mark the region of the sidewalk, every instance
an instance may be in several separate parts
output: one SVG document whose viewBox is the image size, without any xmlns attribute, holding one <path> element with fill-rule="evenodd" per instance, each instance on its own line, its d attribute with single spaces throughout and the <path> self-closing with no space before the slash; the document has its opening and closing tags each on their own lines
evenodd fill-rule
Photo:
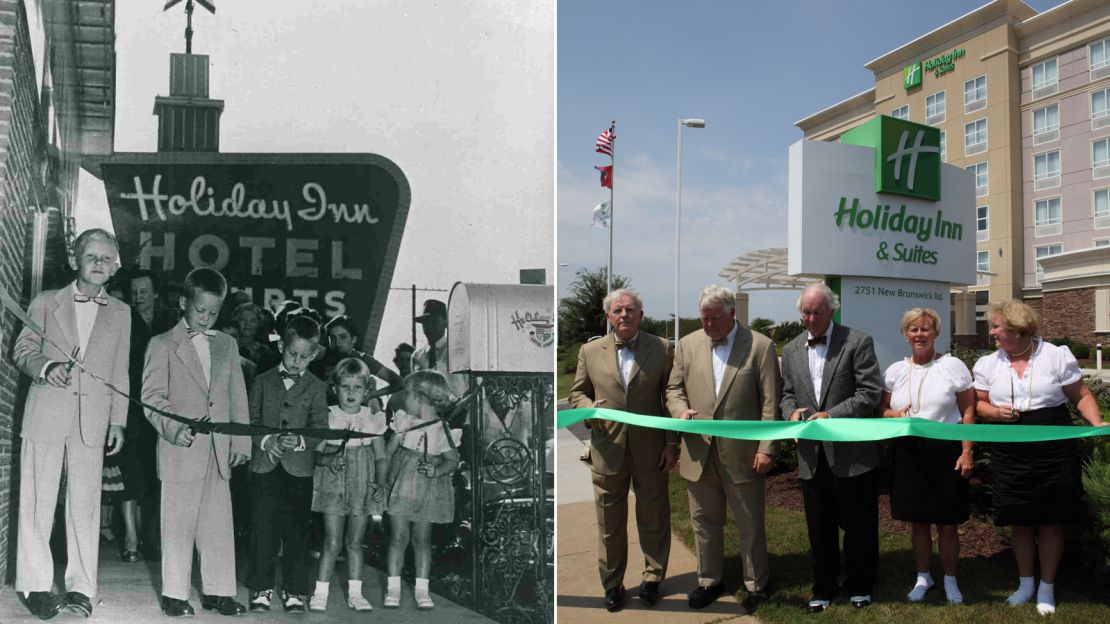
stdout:
<svg viewBox="0 0 1110 624">
<path fill-rule="evenodd" d="M 577 459 L 584 444 L 566 429 L 558 429 L 557 434 L 558 505 L 557 510 L 558 542 L 557 547 L 558 569 L 556 614 L 558 621 L 579 624 L 622 622 L 641 624 L 699 624 L 713 622 L 727 622 L 737 624 L 758 624 L 758 619 L 747 615 L 734 596 L 726 596 L 704 610 L 695 611 L 688 608 L 686 595 L 696 584 L 696 561 L 692 552 L 675 537 L 672 542 L 667 578 L 661 585 L 662 600 L 653 607 L 647 607 L 634 597 L 641 580 L 643 558 L 640 551 L 631 500 L 629 519 L 629 566 L 624 580 L 629 595 L 621 612 L 610 613 L 604 609 L 603 593 L 597 572 L 597 528 L 590 471 Z"/>
<path fill-rule="evenodd" d="M 373 605 L 372 613 L 357 613 L 346 607 L 346 581 L 332 580 L 328 610 L 322 613 L 286 614 L 277 602 L 269 613 L 247 613 L 250 622 L 273 623 L 304 619 L 309 622 L 362 623 L 372 620 L 377 623 L 456 622 L 471 624 L 491 624 L 492 620 L 434 594 L 435 609 L 424 613 L 415 608 L 411 585 L 403 583 L 401 609 L 385 609 L 382 605 L 386 574 L 367 565 L 364 569 L 364 595 Z M 160 567 L 159 562 L 124 563 L 118 556 L 116 543 L 102 540 L 100 548 L 99 591 L 89 622 L 120 623 L 181 622 L 182 618 L 172 618 L 162 614 L 158 603 Z M 41 622 L 28 612 L 10 585 L 0 590 L 0 622 L 7 624 L 17 622 Z M 190 602 L 196 611 L 196 618 L 185 618 L 191 622 L 209 622 L 226 624 L 236 619 L 201 610 L 199 595 L 195 592 Z M 82 619 L 64 610 L 52 622 L 73 622 Z M 246 605 L 248 597 L 246 589 L 241 586 L 236 600 Z M 64 570 L 56 565 L 56 573 L 59 579 Z M 344 566 L 340 564 L 337 571 L 344 572 Z"/>
</svg>

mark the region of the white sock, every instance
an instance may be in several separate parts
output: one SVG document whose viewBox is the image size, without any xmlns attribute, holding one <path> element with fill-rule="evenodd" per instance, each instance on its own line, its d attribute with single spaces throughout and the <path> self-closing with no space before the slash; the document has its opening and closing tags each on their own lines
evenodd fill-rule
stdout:
<svg viewBox="0 0 1110 624">
<path fill-rule="evenodd" d="M 418 596 L 427 596 L 429 592 L 429 580 L 424 578 L 415 578 L 414 593 Z"/>
<path fill-rule="evenodd" d="M 362 591 L 362 587 L 363 581 L 360 579 L 348 579 L 348 593 L 351 595 L 361 595 Z"/>
<path fill-rule="evenodd" d="M 1038 587 L 1037 596 L 1037 609 L 1039 614 L 1044 615 L 1055 613 L 1054 584 L 1045 582 L 1042 580 Z"/>
<path fill-rule="evenodd" d="M 327 596 L 329 593 L 330 582 L 326 581 L 316 581 L 315 586 L 314 594 L 320 596 Z"/>
<path fill-rule="evenodd" d="M 1033 597 L 1034 593 L 1034 577 L 1030 576 L 1026 577 L 1019 577 L 1019 586 L 1017 590 L 1007 598 L 1007 603 L 1011 605 L 1023 604 L 1030 601 Z"/>
<path fill-rule="evenodd" d="M 961 592 L 958 587 L 957 581 L 957 577 L 945 574 L 944 579 L 944 587 L 946 596 L 949 603 L 954 604 L 963 604 L 963 597 Z"/>
<path fill-rule="evenodd" d="M 391 576 L 387 578 L 387 590 L 391 591 L 395 590 L 400 591 L 401 577 L 399 576 Z"/>
<path fill-rule="evenodd" d="M 930 572 L 918 572 L 916 579 L 915 584 L 911 591 L 908 593 L 907 597 L 910 602 L 918 602 L 922 601 L 927 591 L 934 586 L 934 582 Z"/>
</svg>

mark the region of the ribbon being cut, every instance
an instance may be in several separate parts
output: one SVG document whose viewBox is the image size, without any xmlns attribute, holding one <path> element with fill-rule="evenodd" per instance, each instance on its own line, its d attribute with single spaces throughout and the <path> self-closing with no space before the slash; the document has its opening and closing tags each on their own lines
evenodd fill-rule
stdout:
<svg viewBox="0 0 1110 624">
<path fill-rule="evenodd" d="M 968 440 L 976 442 L 1034 442 L 1110 435 L 1110 427 L 1060 426 L 1041 426 L 1014 424 L 947 424 L 916 418 L 825 418 L 806 421 L 742 421 L 688 420 L 654 416 L 647 416 L 606 408 L 579 408 L 557 412 L 557 426 L 563 428 L 590 418 L 601 418 L 632 425 L 675 431 L 684 433 L 752 440 L 803 439 L 839 442 L 873 441 L 908 436 L 948 440 Z"/>
<path fill-rule="evenodd" d="M 278 435 L 290 433 L 318 439 L 342 439 L 378 437 L 384 434 L 374 434 L 344 429 L 316 428 L 276 428 L 267 426 L 227 422 L 212 422 L 206 418 L 194 419 L 150 406 L 120 390 L 109 382 L 86 369 L 76 351 L 67 355 L 69 368 L 77 367 L 94 379 L 130 402 L 171 419 L 188 425 L 192 434 L 215 433 L 246 436 L 261 435 Z M 29 329 L 45 341 L 50 341 L 55 347 L 64 352 L 58 345 L 53 343 L 45 333 L 23 309 L 5 290 L 0 289 L 0 307 L 10 312 Z M 398 433 L 422 429 L 440 423 L 450 435 L 449 421 L 464 409 L 469 399 L 481 389 L 479 384 L 465 395 L 455 400 L 440 418 L 419 424 Z M 369 394 L 369 399 L 392 394 L 403 389 L 398 387 L 390 386 Z"/>
</svg>

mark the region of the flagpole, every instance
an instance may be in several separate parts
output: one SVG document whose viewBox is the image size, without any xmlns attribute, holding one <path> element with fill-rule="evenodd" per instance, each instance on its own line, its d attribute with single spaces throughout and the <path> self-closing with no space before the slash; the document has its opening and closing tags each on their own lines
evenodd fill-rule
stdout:
<svg viewBox="0 0 1110 624">
<path fill-rule="evenodd" d="M 612 291 L 613 240 L 614 220 L 613 188 L 615 177 L 615 141 L 613 141 L 611 157 L 610 184 L 609 221 L 609 237 L 607 279 L 607 294 Z M 615 130 L 615 119 L 611 121 L 611 128 Z"/>
</svg>

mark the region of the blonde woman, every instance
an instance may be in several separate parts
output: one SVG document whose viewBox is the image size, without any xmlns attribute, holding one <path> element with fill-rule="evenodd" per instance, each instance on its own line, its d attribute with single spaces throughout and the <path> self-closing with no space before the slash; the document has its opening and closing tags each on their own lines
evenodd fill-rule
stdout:
<svg viewBox="0 0 1110 624">
<path fill-rule="evenodd" d="M 1055 612 L 1054 584 L 1063 550 L 1063 525 L 1084 523 L 1086 517 L 1077 442 L 1073 440 L 1027 443 L 1003 443 L 992 445 L 991 463 L 996 526 L 1012 526 L 1012 544 L 1019 572 L 1019 587 L 1006 601 L 1012 605 L 1027 603 L 1035 597 L 1038 610 L 1042 615 Z M 1033 425 L 1070 425 L 1069 400 L 1091 426 L 1106 426 L 1093 396 L 1085 385 L 1077 362 L 1067 347 L 1056 346 L 1037 337 L 1039 323 L 1037 315 L 1029 306 L 1017 300 L 1006 300 L 989 306 L 990 332 L 998 350 L 980 359 L 974 367 L 977 416 L 985 422 Z M 1034 594 L 1034 566 L 1039 554 L 1042 581 Z"/>
<path fill-rule="evenodd" d="M 944 572 L 944 590 L 949 604 L 961 604 L 964 600 L 957 583 L 956 570 L 959 553 L 958 525 L 969 518 L 967 479 L 972 469 L 971 442 L 907 437 L 894 440 L 895 457 L 894 480 L 891 495 L 892 518 L 911 523 L 917 578 L 907 597 L 911 602 L 920 602 L 935 583 L 929 570 L 932 548 L 931 525 L 937 524 L 938 548 Z M 953 424 L 974 422 L 974 394 L 971 375 L 963 361 L 948 354 L 936 354 L 934 344 L 942 326 L 937 312 L 928 308 L 914 308 L 903 314 L 901 331 L 910 347 L 911 356 L 891 365 L 884 373 L 884 392 L 880 406 L 881 416 L 891 418 L 912 417 Z"/>
</svg>

